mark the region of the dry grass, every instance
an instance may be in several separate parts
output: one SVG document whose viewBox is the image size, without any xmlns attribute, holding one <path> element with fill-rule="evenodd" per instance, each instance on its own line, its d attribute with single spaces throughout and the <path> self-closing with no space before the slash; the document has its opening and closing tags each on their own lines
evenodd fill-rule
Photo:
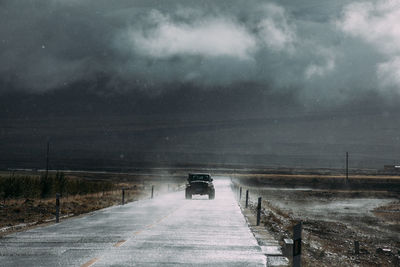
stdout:
<svg viewBox="0 0 400 267">
<path fill-rule="evenodd" d="M 321 219 L 316 218 L 312 219 L 306 216 L 296 217 L 291 211 L 282 209 L 274 203 L 274 199 L 278 197 L 281 202 L 288 201 L 296 201 L 296 203 L 307 203 L 311 200 L 326 202 L 343 198 L 398 198 L 400 192 L 382 190 L 376 191 L 369 188 L 365 190 L 360 189 L 356 190 L 346 189 L 335 190 L 321 189 L 295 190 L 287 191 L 291 193 L 283 193 L 273 188 L 278 187 L 286 188 L 287 182 L 293 183 L 290 188 L 297 188 L 296 180 L 309 179 L 311 175 L 262 175 L 253 174 L 244 176 L 236 176 L 235 182 L 245 190 L 250 190 L 252 216 L 255 216 L 256 210 L 254 196 L 263 196 L 262 205 L 263 209 L 261 222 L 265 229 L 279 241 L 292 236 L 292 226 L 301 219 L 303 223 L 303 260 L 302 265 L 307 266 L 397 266 L 397 255 L 400 244 L 398 238 L 391 239 L 385 236 L 381 236 L 369 227 L 363 227 L 363 223 L 357 226 L 346 221 L 340 222 Z M 373 213 L 381 219 L 383 225 L 391 224 L 390 229 L 394 230 L 399 229 L 400 215 L 400 201 L 395 201 L 387 205 L 376 208 Z M 354 240 L 359 240 L 361 255 L 354 255 Z M 363 220 L 366 225 L 375 225 L 375 221 L 366 216 Z M 273 187 L 265 184 L 265 180 L 277 179 Z M 382 248 L 389 248 L 391 252 L 385 253 L 378 250 Z M 281 179 L 286 181 L 281 183 L 277 182 Z M 245 203 L 242 197 L 242 208 Z M 335 178 L 329 177 L 328 181 Z M 386 181 L 386 176 L 382 181 Z M 264 189 L 269 193 L 264 193 Z"/>
<path fill-rule="evenodd" d="M 254 174 L 234 174 L 233 177 L 235 177 L 243 179 L 258 178 L 262 179 L 266 178 L 291 179 L 299 178 L 302 179 L 316 179 L 314 178 L 321 179 L 344 179 L 347 177 L 344 175 L 334 175 L 312 174 L 256 174 L 252 173 Z M 400 176 L 398 175 L 368 175 L 354 174 L 350 174 L 348 179 L 389 179 L 400 180 Z"/>
<path fill-rule="evenodd" d="M 42 223 L 48 220 L 54 219 L 56 212 L 55 199 L 11 199 L 0 205 L 0 228 L 10 226 L 17 225 L 23 223 Z M 122 197 L 121 190 L 115 190 L 102 193 L 89 194 L 85 195 L 77 195 L 60 198 L 60 216 L 78 215 L 114 205 L 120 204 Z M 135 190 L 125 190 L 125 202 L 132 202 L 149 196 L 149 193 L 144 191 L 142 187 Z"/>
<path fill-rule="evenodd" d="M 379 207 L 374 210 L 374 214 L 378 217 L 382 218 L 384 220 L 389 223 L 398 224 L 399 224 L 400 220 L 400 201 L 396 201 L 387 205 Z"/>
<path fill-rule="evenodd" d="M 122 189 L 125 188 L 125 203 L 150 198 L 152 185 L 154 188 L 154 195 L 162 194 L 169 191 L 177 191 L 182 184 L 185 178 L 177 179 L 176 177 L 160 176 L 155 175 L 152 177 L 128 174 L 124 175 L 120 174 L 103 174 L 96 178 L 96 174 L 78 173 L 72 175 L 68 175 L 68 179 L 82 179 L 89 180 L 91 184 L 102 183 L 106 181 L 111 181 L 115 190 L 105 191 L 101 191 L 96 193 L 71 195 L 66 193 L 60 198 L 60 216 L 75 216 L 122 203 Z M 55 197 L 43 199 L 35 198 L 28 198 L 6 199 L 0 203 L 0 229 L 3 228 L 0 232 L 0 236 L 8 234 L 14 231 L 27 229 L 20 224 L 40 224 L 45 223 L 55 218 L 56 212 L 56 202 Z M 15 229 L 18 225 L 22 227 Z"/>
</svg>

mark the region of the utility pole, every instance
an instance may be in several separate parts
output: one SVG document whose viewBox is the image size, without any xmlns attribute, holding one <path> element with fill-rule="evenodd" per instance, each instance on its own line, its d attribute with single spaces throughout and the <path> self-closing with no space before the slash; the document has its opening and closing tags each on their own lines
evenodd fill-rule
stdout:
<svg viewBox="0 0 400 267">
<path fill-rule="evenodd" d="M 260 218 L 261 214 L 261 208 L 262 198 L 260 197 L 258 198 L 257 213 L 257 224 L 255 225 L 259 226 L 260 225 L 260 221 L 261 217 Z"/>
<path fill-rule="evenodd" d="M 348 162 L 349 156 L 348 152 L 346 152 L 346 182 L 348 182 Z"/>
<path fill-rule="evenodd" d="M 50 143 L 51 142 L 47 141 L 47 145 L 46 160 L 46 171 L 45 176 L 46 180 L 48 178 L 49 164 L 49 155 Z"/>
</svg>

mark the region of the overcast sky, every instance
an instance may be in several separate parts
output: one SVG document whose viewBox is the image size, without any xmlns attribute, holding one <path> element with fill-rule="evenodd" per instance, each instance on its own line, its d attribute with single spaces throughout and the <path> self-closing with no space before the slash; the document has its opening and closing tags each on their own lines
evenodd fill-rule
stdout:
<svg viewBox="0 0 400 267">
<path fill-rule="evenodd" d="M 125 155 L 126 160 L 143 161 L 145 153 L 152 153 L 147 160 L 158 160 L 162 152 L 169 161 L 182 152 L 192 153 L 200 150 L 207 154 L 195 160 L 200 162 L 218 160 L 226 162 L 252 161 L 255 154 L 259 163 L 272 162 L 289 165 L 306 164 L 325 166 L 343 166 L 342 157 L 346 151 L 351 152 L 353 163 L 366 167 L 393 163 L 399 158 L 400 136 L 399 112 L 400 94 L 400 0 L 362 1 L 338 0 L 331 1 L 309 0 L 252 1 L 222 0 L 20 0 L 0 0 L 0 141 L 0 161 L 22 163 L 40 158 L 46 140 L 51 139 L 58 154 L 78 161 L 84 155 L 96 161 L 99 155 L 108 155 L 108 159 Z"/>
<path fill-rule="evenodd" d="M 252 84 L 267 91 L 290 92 L 300 101 L 322 102 L 328 104 L 345 102 L 372 93 L 389 100 L 398 97 L 400 90 L 400 0 L 364 1 L 336 0 L 332 1 L 305 0 L 293 1 L 224 1 L 115 0 L 44 0 L 26 1 L 2 0 L 0 4 L 0 92 L 15 90 L 39 93 L 62 88 L 81 81 L 92 82 L 102 75 L 109 77 L 106 83 L 101 85 L 105 90 L 120 92 L 138 90 L 162 95 L 164 90 L 171 90 L 171 84 L 191 84 L 203 90 L 219 90 L 215 88 Z"/>
</svg>

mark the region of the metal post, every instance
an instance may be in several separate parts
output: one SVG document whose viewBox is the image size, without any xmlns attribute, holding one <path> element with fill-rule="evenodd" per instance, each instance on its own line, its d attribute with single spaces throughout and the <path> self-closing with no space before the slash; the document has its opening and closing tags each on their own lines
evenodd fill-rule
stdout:
<svg viewBox="0 0 400 267">
<path fill-rule="evenodd" d="M 49 141 L 47 141 L 47 145 L 46 158 L 46 170 L 45 177 L 47 180 L 49 168 L 49 153 L 50 145 Z"/>
<path fill-rule="evenodd" d="M 249 190 L 246 190 L 246 202 L 245 207 L 248 208 L 249 193 Z"/>
<path fill-rule="evenodd" d="M 59 219 L 60 207 L 60 194 L 58 193 L 56 193 L 56 223 L 59 223 Z"/>
<path fill-rule="evenodd" d="M 241 200 L 242 192 L 242 187 L 240 187 L 239 192 L 239 202 Z"/>
<path fill-rule="evenodd" d="M 359 241 L 356 241 L 355 239 L 354 244 L 355 254 L 358 255 L 359 253 Z"/>
<path fill-rule="evenodd" d="M 301 265 L 301 256 L 302 232 L 302 224 L 301 222 L 294 226 L 293 231 L 293 267 L 300 267 Z"/>
<path fill-rule="evenodd" d="M 151 194 L 151 198 L 155 197 L 154 196 L 154 185 L 152 185 Z"/>
<path fill-rule="evenodd" d="M 260 224 L 260 220 L 261 206 L 261 202 L 262 198 L 260 197 L 258 198 L 257 213 L 257 226 L 261 225 Z"/>
<path fill-rule="evenodd" d="M 348 182 L 348 164 L 349 156 L 348 152 L 346 152 L 346 182 Z"/>
<path fill-rule="evenodd" d="M 124 204 L 125 200 L 124 202 L 125 198 L 125 189 L 122 189 L 122 205 L 124 205 Z"/>
</svg>

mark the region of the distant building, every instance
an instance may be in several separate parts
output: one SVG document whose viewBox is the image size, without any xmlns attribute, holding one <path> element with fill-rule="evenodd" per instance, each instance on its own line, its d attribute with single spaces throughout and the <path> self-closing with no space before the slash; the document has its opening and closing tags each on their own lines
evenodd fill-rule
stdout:
<svg viewBox="0 0 400 267">
<path fill-rule="evenodd" d="M 400 165 L 384 165 L 384 171 L 391 172 L 399 172 L 400 174 Z"/>
</svg>

